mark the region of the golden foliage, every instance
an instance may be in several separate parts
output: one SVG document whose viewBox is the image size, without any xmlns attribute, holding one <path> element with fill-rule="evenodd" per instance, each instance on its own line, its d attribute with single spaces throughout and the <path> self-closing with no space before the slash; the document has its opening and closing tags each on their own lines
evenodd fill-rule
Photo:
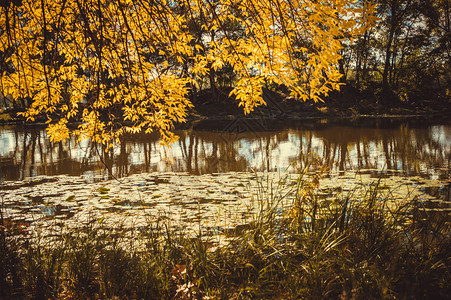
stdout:
<svg viewBox="0 0 451 300">
<path fill-rule="evenodd" d="M 266 104 L 261 97 L 264 81 L 286 85 L 296 99 L 319 101 L 321 96 L 339 88 L 340 74 L 337 69 L 343 36 L 353 37 L 359 34 L 374 21 L 372 15 L 374 7 L 351 0 L 319 1 L 278 0 L 184 0 L 180 1 L 122 0 L 22 0 L 21 5 L 9 0 L 1 7 L 0 28 L 0 50 L 7 58 L 1 76 L 1 92 L 5 95 L 32 99 L 32 104 L 25 116 L 32 120 L 39 114 L 47 115 L 50 123 L 48 131 L 54 141 L 63 140 L 69 136 L 68 122 L 81 121 L 79 127 L 71 133 L 83 138 L 88 137 L 100 142 L 109 143 L 125 132 L 159 131 L 166 143 L 174 142 L 173 123 L 186 121 L 188 107 L 193 106 L 188 98 L 189 89 L 213 70 L 221 69 L 225 64 L 230 65 L 238 78 L 232 93 L 247 114 L 257 105 Z"/>
</svg>

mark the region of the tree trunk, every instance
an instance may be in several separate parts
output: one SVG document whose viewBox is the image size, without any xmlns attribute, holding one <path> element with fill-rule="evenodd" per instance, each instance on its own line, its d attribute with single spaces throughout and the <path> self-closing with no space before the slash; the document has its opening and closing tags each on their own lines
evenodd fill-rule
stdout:
<svg viewBox="0 0 451 300">
<path fill-rule="evenodd" d="M 215 79 L 215 71 L 214 69 L 210 67 L 209 76 L 210 87 L 213 99 L 217 102 L 218 100 L 219 102 L 219 97 Z M 211 41 L 214 41 L 215 39 L 215 32 L 211 30 L 210 35 Z"/>
<path fill-rule="evenodd" d="M 392 52 L 391 51 L 391 47 L 393 42 L 394 32 L 394 27 L 390 28 L 389 39 L 387 43 L 387 44 L 385 52 L 385 59 L 383 72 L 382 77 L 383 75 L 382 81 L 383 89 L 385 90 L 389 90 L 390 86 L 389 87 L 388 76 L 391 65 L 390 63 L 391 59 Z"/>
<path fill-rule="evenodd" d="M 359 43 L 357 51 L 356 64 L 356 76 L 355 78 L 357 87 L 361 86 L 360 85 L 360 78 L 361 80 L 360 74 L 361 76 L 362 62 L 363 62 L 366 50 L 366 46 L 368 37 L 368 31 L 365 31 L 362 41 Z"/>
<path fill-rule="evenodd" d="M 218 92 L 215 80 L 215 71 L 212 69 L 210 69 L 209 75 L 210 87 L 213 99 L 216 101 L 219 101 Z"/>
<path fill-rule="evenodd" d="M 388 91 L 390 88 L 388 80 L 388 77 L 391 66 L 391 62 L 390 64 L 392 53 L 391 49 L 393 42 L 393 40 L 395 33 L 397 18 L 398 8 L 398 4 L 396 0 L 392 0 L 390 6 L 391 14 L 390 19 L 390 23 L 389 34 L 387 43 L 385 51 L 385 59 L 383 73 L 382 83 L 384 92 Z"/>
</svg>

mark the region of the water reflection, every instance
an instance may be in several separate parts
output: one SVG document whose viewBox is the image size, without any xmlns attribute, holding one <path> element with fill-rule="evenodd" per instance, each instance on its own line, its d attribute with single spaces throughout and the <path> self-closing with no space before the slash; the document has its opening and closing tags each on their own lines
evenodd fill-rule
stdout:
<svg viewBox="0 0 451 300">
<path fill-rule="evenodd" d="M 189 129 L 177 131 L 181 139 L 169 148 L 160 146 L 158 137 L 152 135 L 127 137 L 111 151 L 105 152 L 102 146 L 86 141 L 77 144 L 73 137 L 68 143 L 50 143 L 44 128 L 12 126 L 0 126 L 0 180 L 16 180 L 31 176 L 65 174 L 95 178 L 107 178 L 112 174 L 118 178 L 135 173 L 155 171 L 185 171 L 194 174 L 250 170 L 269 171 L 284 170 L 302 155 L 316 154 L 322 157 L 332 170 L 341 171 L 352 169 L 385 169 L 396 170 L 408 175 L 420 175 L 433 178 L 449 179 L 451 166 L 451 127 L 449 122 L 444 124 L 427 124 L 420 120 L 371 120 L 355 122 L 344 121 L 332 123 L 323 121 L 299 122 L 288 124 L 260 124 L 256 121 L 242 121 L 242 125 L 234 121 L 212 122 L 196 124 Z"/>
</svg>

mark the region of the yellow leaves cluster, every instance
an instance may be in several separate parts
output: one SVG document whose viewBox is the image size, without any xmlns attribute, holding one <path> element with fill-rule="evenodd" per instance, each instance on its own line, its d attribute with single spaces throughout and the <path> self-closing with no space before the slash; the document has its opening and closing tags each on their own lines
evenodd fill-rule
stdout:
<svg viewBox="0 0 451 300">
<path fill-rule="evenodd" d="M 54 141 L 66 139 L 70 133 L 67 124 L 72 120 L 81 121 L 81 125 L 73 133 L 81 138 L 88 137 L 100 142 L 109 143 L 125 132 L 158 131 L 167 144 L 176 139 L 172 133 L 175 122 L 185 122 L 191 103 L 188 98 L 189 89 L 213 71 L 218 71 L 226 65 L 231 66 L 237 78 L 232 93 L 247 114 L 256 106 L 263 105 L 262 90 L 265 81 L 286 85 L 296 99 L 318 101 L 322 95 L 339 88 L 340 75 L 337 68 L 343 35 L 354 36 L 360 34 L 373 20 L 374 6 L 352 0 L 317 1 L 283 0 L 276 1 L 260 0 L 184 0 L 175 2 L 143 0 L 139 1 L 123 0 L 100 1 L 84 0 L 22 0 L 21 6 L 0 7 L 0 26 L 9 30 L 0 31 L 0 52 L 5 53 L 13 49 L 7 60 L 13 71 L 2 70 L 0 92 L 15 98 L 33 98 L 33 104 L 25 114 L 30 120 L 42 113 L 49 115 L 49 134 Z M 192 29 L 193 24 L 199 25 L 197 30 Z"/>
<path fill-rule="evenodd" d="M 49 124 L 47 128 L 47 133 L 49 136 L 51 141 L 54 142 L 64 141 L 69 138 L 69 130 L 67 126 L 67 120 L 65 119 L 61 119 L 58 123 L 54 124 Z"/>
<path fill-rule="evenodd" d="M 254 107 L 266 104 L 262 97 L 262 88 L 264 84 L 264 77 L 244 77 L 238 81 L 237 86 L 230 92 L 230 96 L 235 95 L 236 99 L 239 100 L 239 106 L 243 107 L 245 113 L 247 114 L 253 111 Z"/>
<path fill-rule="evenodd" d="M 277 84 L 285 84 L 290 90 L 292 95 L 298 99 L 319 101 L 321 96 L 339 88 L 341 75 L 338 70 L 338 62 L 341 58 L 340 51 L 343 47 L 341 43 L 344 35 L 352 37 L 362 33 L 374 19 L 370 19 L 375 8 L 366 4 L 362 8 L 357 1 L 349 0 L 341 0 L 326 2 L 292 0 L 288 1 L 244 0 L 223 0 L 224 7 L 238 7 L 242 15 L 225 10 L 217 19 L 219 24 L 223 24 L 232 19 L 241 26 L 246 34 L 232 41 L 225 33 L 219 40 L 210 42 L 210 55 L 216 59 L 211 63 L 214 68 L 222 65 L 218 60 L 229 63 L 234 69 L 240 80 L 262 77 Z M 246 112 L 251 111 L 253 107 L 264 103 L 260 98 L 261 92 L 258 85 L 245 85 L 238 83 L 233 93 L 240 101 Z M 251 98 L 249 91 L 255 94 Z"/>
</svg>

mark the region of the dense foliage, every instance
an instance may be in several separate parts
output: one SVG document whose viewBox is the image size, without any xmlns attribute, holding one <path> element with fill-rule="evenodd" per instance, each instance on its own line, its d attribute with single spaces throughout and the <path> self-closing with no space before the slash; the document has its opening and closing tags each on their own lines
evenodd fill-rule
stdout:
<svg viewBox="0 0 451 300">
<path fill-rule="evenodd" d="M 69 137 L 68 121 L 81 121 L 81 125 L 72 133 L 82 137 L 92 137 L 94 141 L 109 143 L 125 132 L 133 132 L 158 130 L 167 143 L 175 138 L 171 132 L 174 122 L 183 122 L 191 105 L 190 96 L 200 88 L 205 79 L 215 91 L 217 74 L 227 70 L 233 81 L 233 89 L 229 94 L 235 97 L 247 114 L 256 106 L 265 104 L 261 89 L 269 84 L 287 87 L 294 98 L 305 100 L 310 99 L 316 101 L 333 90 L 339 89 L 341 74 L 338 67 L 344 39 L 350 40 L 368 30 L 368 25 L 374 21 L 373 13 L 374 5 L 351 0 L 327 1 L 206 0 L 160 1 L 100 0 L 14 1 L 3 1 L 0 13 L 0 35 L 1 91 L 4 97 L 22 102 L 28 109 L 25 116 L 32 120 L 39 114 L 45 114 L 48 119 L 50 136 L 56 141 Z"/>
<path fill-rule="evenodd" d="M 27 110 L 25 116 L 32 120 L 37 116 L 48 118 L 50 135 L 56 140 L 66 139 L 69 134 L 68 123 L 76 121 L 82 124 L 70 133 L 108 143 L 125 132 L 159 131 L 167 143 L 175 139 L 171 131 L 176 122 L 183 122 L 200 92 L 208 88 L 211 99 L 218 99 L 225 90 L 248 113 L 268 100 L 262 94 L 262 88 L 280 88 L 300 100 L 321 100 L 344 84 L 361 93 L 357 98 L 369 96 L 383 105 L 401 103 L 427 106 L 428 101 L 449 101 L 451 93 L 451 12 L 449 0 L 377 0 L 301 1 L 228 0 L 138 1 L 64 0 L 52 1 L 4 0 L 0 7 L 0 106 Z M 367 101 L 362 105 L 374 110 Z"/>
</svg>

